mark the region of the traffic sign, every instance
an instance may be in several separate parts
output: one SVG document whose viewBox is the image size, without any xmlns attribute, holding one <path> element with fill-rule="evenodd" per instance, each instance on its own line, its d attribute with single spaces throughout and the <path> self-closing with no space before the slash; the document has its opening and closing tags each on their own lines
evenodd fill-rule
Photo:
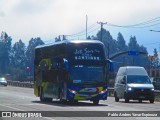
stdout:
<svg viewBox="0 0 160 120">
<path fill-rule="evenodd" d="M 137 51 L 128 51 L 128 55 L 139 55 L 139 52 Z"/>
</svg>

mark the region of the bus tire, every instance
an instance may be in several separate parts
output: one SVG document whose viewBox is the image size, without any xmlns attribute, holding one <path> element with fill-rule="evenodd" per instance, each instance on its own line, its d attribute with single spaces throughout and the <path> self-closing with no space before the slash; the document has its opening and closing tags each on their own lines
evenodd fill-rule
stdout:
<svg viewBox="0 0 160 120">
<path fill-rule="evenodd" d="M 93 100 L 93 104 L 96 105 L 100 104 L 99 103 L 99 100 Z"/>
<path fill-rule="evenodd" d="M 150 99 L 150 101 L 149 99 L 150 103 L 154 103 L 154 99 Z"/>
<path fill-rule="evenodd" d="M 66 101 L 62 98 L 62 92 L 60 92 L 59 95 L 59 100 L 62 102 Z"/>
</svg>

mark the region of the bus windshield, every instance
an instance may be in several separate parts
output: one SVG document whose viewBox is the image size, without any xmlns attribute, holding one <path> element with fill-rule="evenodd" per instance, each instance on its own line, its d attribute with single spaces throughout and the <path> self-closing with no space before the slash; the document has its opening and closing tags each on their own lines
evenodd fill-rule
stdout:
<svg viewBox="0 0 160 120">
<path fill-rule="evenodd" d="M 85 83 L 83 84 L 88 83 L 99 83 L 104 82 L 104 72 L 103 67 L 89 66 L 78 65 L 76 66 L 72 66 L 71 68 L 71 72 L 70 76 L 71 78 L 71 82 L 74 84 L 79 84 L 83 83 L 81 84 Z"/>
<path fill-rule="evenodd" d="M 127 78 L 127 83 L 133 84 L 131 83 L 136 84 L 151 84 L 151 82 L 148 76 L 144 76 L 132 75 L 128 75 Z"/>
</svg>

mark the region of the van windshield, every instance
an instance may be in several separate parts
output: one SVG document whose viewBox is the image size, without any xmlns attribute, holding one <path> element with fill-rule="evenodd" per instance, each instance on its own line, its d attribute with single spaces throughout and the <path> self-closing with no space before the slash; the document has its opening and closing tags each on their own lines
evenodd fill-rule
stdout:
<svg viewBox="0 0 160 120">
<path fill-rule="evenodd" d="M 132 75 L 128 75 L 127 78 L 127 83 L 128 83 L 132 84 L 130 83 L 143 84 L 151 84 L 151 81 L 148 76 L 142 76 Z"/>
</svg>

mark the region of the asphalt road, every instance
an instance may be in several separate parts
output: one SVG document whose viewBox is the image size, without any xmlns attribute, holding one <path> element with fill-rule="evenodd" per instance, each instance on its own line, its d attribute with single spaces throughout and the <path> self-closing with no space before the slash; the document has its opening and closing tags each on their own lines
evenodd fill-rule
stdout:
<svg viewBox="0 0 160 120">
<path fill-rule="evenodd" d="M 73 111 L 73 114 L 78 115 L 79 113 L 74 111 L 106 111 L 107 114 L 111 112 L 112 113 L 115 111 L 127 111 L 133 113 L 131 112 L 140 111 L 159 111 L 160 113 L 160 102 L 154 102 L 156 103 L 152 104 L 151 105 L 149 101 L 142 101 L 144 102 L 140 103 L 137 101 L 130 101 L 130 103 L 125 103 L 123 99 L 119 102 L 115 102 L 113 97 L 108 97 L 108 100 L 104 101 L 100 101 L 99 105 L 93 105 L 93 103 L 89 101 L 78 102 L 77 104 L 65 103 L 63 103 L 57 100 L 53 100 L 53 102 L 49 103 L 44 103 L 40 102 L 39 98 L 34 96 L 32 88 L 27 88 L 8 86 L 6 87 L 0 86 L 0 111 L 23 111 L 21 112 L 29 111 Z M 121 120 L 126 119 L 139 119 L 143 120 L 147 119 L 152 119 L 152 120 L 156 119 L 158 120 L 160 117 L 54 117 L 54 114 L 52 117 L 48 117 L 40 118 L 41 119 L 45 119 L 45 120 L 49 119 L 51 120 L 55 119 L 56 120 L 69 119 L 73 120 L 75 119 L 79 120 L 86 119 L 94 120 L 101 119 L 99 120 L 108 119 L 117 119 Z M 99 115 L 98 112 L 85 112 L 86 114 L 90 114 L 90 116 L 94 116 Z M 2 119 L 6 120 L 7 119 L 13 119 L 17 120 L 17 118 L 8 118 L 2 117 L 0 120 Z M 25 119 L 32 119 L 30 118 L 22 118 Z M 31 118 L 34 119 L 40 119 L 38 118 Z M 60 112 L 56 114 L 60 114 L 62 112 Z"/>
</svg>

